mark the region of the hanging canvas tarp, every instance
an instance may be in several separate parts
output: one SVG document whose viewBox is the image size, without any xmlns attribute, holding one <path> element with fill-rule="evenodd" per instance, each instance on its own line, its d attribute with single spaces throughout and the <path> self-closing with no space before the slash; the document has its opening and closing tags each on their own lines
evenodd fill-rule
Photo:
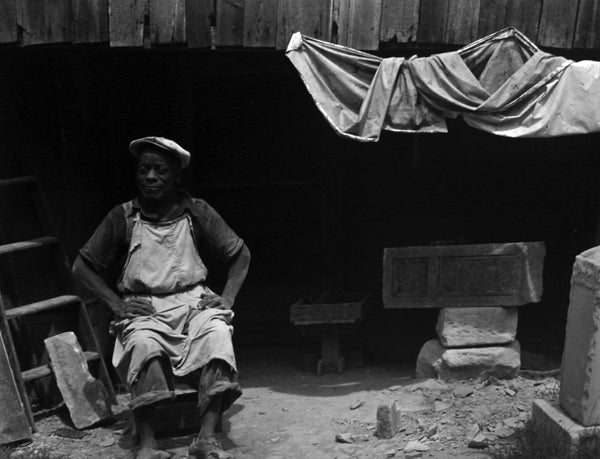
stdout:
<svg viewBox="0 0 600 459">
<path fill-rule="evenodd" d="M 519 31 L 508 28 L 477 41 L 459 50 L 421 58 L 381 58 L 356 50 L 307 37 L 297 33 L 293 35 L 286 53 L 296 68 L 319 109 L 338 134 L 361 141 L 377 141 L 383 129 L 399 132 L 447 132 L 445 118 L 463 117 L 470 126 L 499 135 L 511 137 L 547 137 L 600 132 L 600 62 L 590 61 L 576 62 L 541 51 Z"/>
</svg>

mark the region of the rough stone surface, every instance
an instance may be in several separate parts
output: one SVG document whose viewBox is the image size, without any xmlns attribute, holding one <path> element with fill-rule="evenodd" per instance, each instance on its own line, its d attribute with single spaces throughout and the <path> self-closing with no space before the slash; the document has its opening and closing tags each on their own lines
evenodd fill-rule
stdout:
<svg viewBox="0 0 600 459">
<path fill-rule="evenodd" d="M 577 256 L 574 264 L 571 282 L 571 291 L 561 372 L 560 404 L 565 411 L 573 417 L 575 421 L 584 426 L 600 425 L 600 247 L 596 247 Z"/>
<path fill-rule="evenodd" d="M 399 414 L 394 403 L 390 404 L 382 405 L 378 405 L 376 416 L 376 436 L 381 439 L 388 439 L 393 437 L 398 432 L 399 426 Z"/>
<path fill-rule="evenodd" d="M 562 409 L 558 403 L 552 404 L 544 400 L 539 399 L 533 401 L 532 410 L 532 420 L 535 425 L 546 432 L 550 432 L 558 438 L 562 438 L 565 443 L 573 448 L 579 444 L 581 437 L 598 432 L 598 427 L 594 426 L 586 427 L 576 422 Z"/>
<path fill-rule="evenodd" d="M 74 425 L 79 429 L 88 427 L 111 416 L 111 411 L 108 402 L 108 393 L 100 381 L 93 378 L 90 373 L 82 350 L 73 332 L 66 332 L 43 340 L 51 360 L 51 365 L 59 389 L 70 414 Z"/>
<path fill-rule="evenodd" d="M 383 299 L 385 308 L 432 308 L 455 307 L 505 306 L 517 306 L 541 301 L 545 247 L 543 242 L 518 242 L 516 243 L 388 248 L 384 251 Z"/>
<path fill-rule="evenodd" d="M 498 378 L 510 378 L 515 376 L 520 366 L 520 347 L 517 340 L 509 345 L 474 348 L 461 348 L 457 349 L 445 348 L 438 339 L 425 342 L 417 358 L 416 373 L 417 378 L 437 377 L 447 381 L 472 379 L 483 375 L 494 376 Z"/>
<path fill-rule="evenodd" d="M 474 307 L 472 308 L 444 308 L 440 310 L 436 327 L 437 334 L 442 344 L 446 347 L 459 347 L 504 344 L 508 344 L 515 340 L 518 320 L 518 308 L 492 307 Z"/>
<path fill-rule="evenodd" d="M 430 447 L 416 440 L 410 440 L 403 450 L 406 452 L 411 452 L 415 451 L 420 452 L 424 452 L 429 451 Z"/>
<path fill-rule="evenodd" d="M 25 412 L 22 399 L 14 379 L 14 373 L 6 350 L 2 334 L 0 331 L 0 438 L 0 445 L 27 439 L 31 439 L 32 433 Z"/>
</svg>

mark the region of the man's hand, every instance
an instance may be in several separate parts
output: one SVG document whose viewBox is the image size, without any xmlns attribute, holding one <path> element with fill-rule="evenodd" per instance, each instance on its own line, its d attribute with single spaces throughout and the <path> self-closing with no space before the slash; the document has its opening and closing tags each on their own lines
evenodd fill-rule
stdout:
<svg viewBox="0 0 600 459">
<path fill-rule="evenodd" d="M 120 301 L 119 304 L 111 308 L 115 314 L 119 319 L 130 319 L 135 317 L 152 315 L 155 311 L 150 299 L 137 297 L 133 297 L 127 301 Z"/>
<path fill-rule="evenodd" d="M 213 308 L 225 310 L 229 310 L 233 307 L 233 302 L 225 298 L 215 294 L 211 294 L 202 296 L 198 304 L 198 308 L 202 310 L 209 308 Z"/>
</svg>

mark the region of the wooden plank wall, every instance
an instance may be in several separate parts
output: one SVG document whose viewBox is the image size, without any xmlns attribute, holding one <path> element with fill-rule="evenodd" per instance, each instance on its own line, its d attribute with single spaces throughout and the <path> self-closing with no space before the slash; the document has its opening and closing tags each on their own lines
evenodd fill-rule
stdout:
<svg viewBox="0 0 600 459">
<path fill-rule="evenodd" d="M 381 20 L 380 39 L 383 42 L 392 42 L 403 43 L 416 42 L 419 23 L 419 14 L 420 0 L 384 0 Z"/>
<path fill-rule="evenodd" d="M 330 41 L 331 37 L 331 24 L 332 0 L 279 0 L 278 5 L 276 44 L 276 49 L 285 49 L 292 34 L 297 31 L 304 31 L 303 33 L 322 40 Z"/>
<path fill-rule="evenodd" d="M 77 0 L 0 0 L 0 44 L 14 44 L 20 46 L 60 43 L 84 44 L 91 43 L 105 43 L 110 46 L 145 47 L 175 45 L 197 48 L 221 48 L 236 47 L 285 49 L 293 32 L 298 31 L 313 37 L 364 50 L 378 50 L 383 43 L 387 46 L 416 43 L 462 45 L 508 26 L 515 27 L 541 46 L 551 48 L 600 48 L 600 0 Z"/>
<path fill-rule="evenodd" d="M 108 31 L 108 0 L 72 0 L 71 5 L 71 42 L 76 44 L 83 43 L 96 43 L 107 42 L 109 38 Z"/>
<path fill-rule="evenodd" d="M 44 0 L 17 0 L 17 13 L 16 17 L 21 37 L 21 41 L 23 45 L 45 44 L 66 42 L 70 41 L 70 1 Z"/>
<path fill-rule="evenodd" d="M 17 41 L 17 21 L 16 0 L 0 0 L 0 43 L 11 43 Z"/>
<path fill-rule="evenodd" d="M 185 30 L 185 0 L 171 0 L 167 1 L 161 0 L 149 0 L 149 7 L 148 12 L 149 16 L 150 36 L 151 43 L 164 44 L 185 43 L 186 39 Z"/>
<path fill-rule="evenodd" d="M 600 47 L 600 0 L 580 0 L 578 16 L 576 23 L 575 36 L 573 46 L 577 48 L 596 48 Z"/>
</svg>

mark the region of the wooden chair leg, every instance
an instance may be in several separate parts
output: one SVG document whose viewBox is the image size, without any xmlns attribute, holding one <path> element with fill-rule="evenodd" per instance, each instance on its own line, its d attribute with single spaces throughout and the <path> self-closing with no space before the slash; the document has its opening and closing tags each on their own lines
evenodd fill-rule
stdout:
<svg viewBox="0 0 600 459">
<path fill-rule="evenodd" d="M 80 309 L 82 320 L 88 334 L 88 340 L 93 348 L 92 350 L 100 354 L 99 365 L 99 376 L 105 386 L 109 396 L 111 403 L 115 405 L 118 404 L 110 376 L 103 357 L 101 353 L 101 349 L 98 342 L 84 302 L 80 300 Z"/>
</svg>

